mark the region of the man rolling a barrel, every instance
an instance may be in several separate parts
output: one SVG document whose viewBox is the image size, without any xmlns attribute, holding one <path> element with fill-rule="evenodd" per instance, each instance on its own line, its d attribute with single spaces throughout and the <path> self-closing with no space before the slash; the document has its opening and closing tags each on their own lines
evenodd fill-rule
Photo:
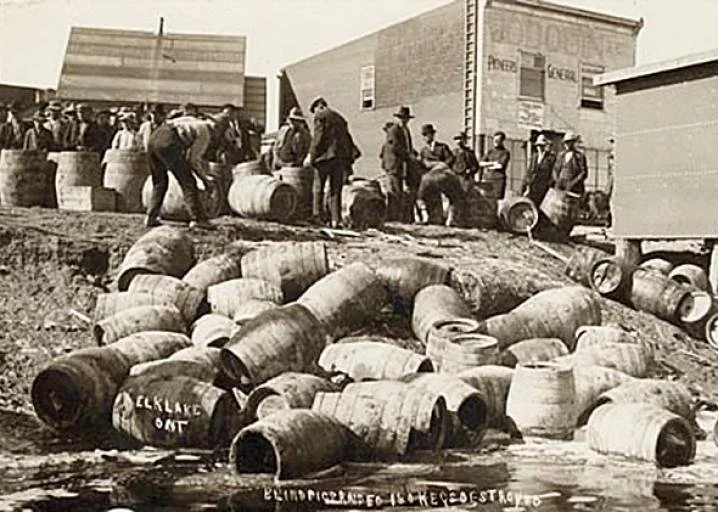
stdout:
<svg viewBox="0 0 718 512">
<path fill-rule="evenodd" d="M 553 179 L 555 188 L 573 193 L 583 197 L 585 190 L 585 181 L 588 175 L 586 158 L 584 154 L 577 149 L 576 145 L 580 138 L 578 134 L 568 131 L 563 138 L 564 151 L 557 157 L 553 171 Z"/>
<path fill-rule="evenodd" d="M 301 167 L 309 151 L 312 139 L 306 124 L 302 111 L 298 107 L 294 107 L 290 111 L 285 123 L 278 132 L 274 148 L 274 165 L 278 167 Z"/>
<path fill-rule="evenodd" d="M 145 224 L 150 227 L 160 225 L 160 210 L 169 185 L 168 169 L 173 173 L 182 190 L 183 196 L 191 219 L 189 227 L 210 229 L 214 227 L 210 222 L 200 200 L 195 173 L 206 186 L 207 164 L 203 157 L 214 134 L 223 134 L 231 120 L 237 116 L 237 109 L 232 105 L 226 105 L 214 119 L 201 120 L 191 116 L 179 117 L 159 126 L 150 136 L 148 147 L 148 154 L 150 161 L 153 188 Z"/>
</svg>

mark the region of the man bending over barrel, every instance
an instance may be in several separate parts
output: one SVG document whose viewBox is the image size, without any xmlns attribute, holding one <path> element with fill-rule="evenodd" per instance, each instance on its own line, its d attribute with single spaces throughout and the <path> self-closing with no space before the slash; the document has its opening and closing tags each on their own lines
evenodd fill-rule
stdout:
<svg viewBox="0 0 718 512">
<path fill-rule="evenodd" d="M 173 173 L 182 190 L 184 200 L 190 215 L 190 228 L 195 227 L 209 229 L 213 228 L 201 203 L 194 175 L 196 173 L 201 181 L 206 184 L 207 164 L 203 157 L 213 137 L 223 134 L 231 120 L 236 119 L 238 111 L 234 105 L 224 105 L 222 112 L 213 119 L 200 119 L 190 116 L 184 116 L 171 120 L 157 128 L 150 136 L 148 146 L 148 154 L 150 161 L 153 189 L 146 217 L 146 227 L 153 227 L 160 224 L 160 213 L 162 204 L 169 185 L 168 169 Z"/>
</svg>

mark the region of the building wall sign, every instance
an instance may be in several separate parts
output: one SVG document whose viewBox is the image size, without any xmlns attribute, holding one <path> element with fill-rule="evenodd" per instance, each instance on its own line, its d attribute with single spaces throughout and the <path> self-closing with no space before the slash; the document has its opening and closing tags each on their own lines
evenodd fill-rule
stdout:
<svg viewBox="0 0 718 512">
<path fill-rule="evenodd" d="M 523 101 L 519 101 L 518 110 L 518 124 L 520 128 L 529 129 L 542 129 L 544 125 L 545 109 L 544 104 L 539 102 L 529 101 L 521 100 Z"/>
<path fill-rule="evenodd" d="M 578 83 L 576 70 L 567 68 L 558 68 L 552 65 L 553 64 L 548 64 L 547 70 L 548 78 L 557 80 L 566 81 Z"/>
<path fill-rule="evenodd" d="M 504 59 L 498 58 L 492 55 L 487 56 L 488 62 L 488 71 L 501 71 L 505 72 L 516 73 L 518 69 L 517 62 L 513 60 L 508 59 Z"/>
</svg>

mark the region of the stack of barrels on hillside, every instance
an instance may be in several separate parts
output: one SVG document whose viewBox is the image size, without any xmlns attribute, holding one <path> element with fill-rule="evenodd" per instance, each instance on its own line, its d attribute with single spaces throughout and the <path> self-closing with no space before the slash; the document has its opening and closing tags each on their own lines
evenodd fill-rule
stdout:
<svg viewBox="0 0 718 512">
<path fill-rule="evenodd" d="M 347 461 L 400 460 L 416 451 L 477 448 L 490 428 L 514 436 L 571 440 L 577 428 L 586 428 L 589 447 L 601 453 L 622 455 L 669 466 L 690 464 L 696 452 L 696 431 L 691 393 L 678 383 L 652 379 L 653 353 L 638 335 L 615 325 L 603 325 L 599 294 L 580 286 L 553 288 L 511 299 L 516 306 L 487 314 L 475 296 L 498 297 L 510 283 L 473 277 L 484 285 L 467 296 L 466 269 L 450 268 L 422 258 L 387 259 L 371 265 L 356 261 L 331 271 L 326 245 L 318 242 L 272 244 L 250 250 L 234 243 L 222 253 L 198 262 L 187 232 L 164 226 L 146 232 L 128 251 L 115 276 L 117 291 L 98 295 L 92 332 L 96 347 L 78 350 L 50 362 L 32 384 L 32 400 L 38 416 L 54 429 L 79 433 L 86 429 L 113 429 L 137 443 L 163 447 L 230 448 L 230 463 L 237 473 L 271 473 L 280 479 L 297 477 Z M 381 318 L 399 318 L 414 339 L 392 339 L 380 332 Z"/>
<path fill-rule="evenodd" d="M 572 255 L 565 268 L 565 274 L 582 285 L 590 287 L 603 296 L 676 325 L 695 338 L 705 340 L 714 348 L 718 348 L 718 304 L 704 268 L 695 264 L 675 265 L 667 260 L 659 258 L 648 258 L 639 264 L 635 264 L 618 255 L 611 255 L 603 251 L 589 247 L 580 247 Z"/>
</svg>

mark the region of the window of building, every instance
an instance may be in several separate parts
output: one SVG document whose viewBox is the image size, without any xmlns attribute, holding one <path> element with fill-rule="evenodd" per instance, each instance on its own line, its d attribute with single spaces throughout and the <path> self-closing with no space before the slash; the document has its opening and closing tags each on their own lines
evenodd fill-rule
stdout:
<svg viewBox="0 0 718 512">
<path fill-rule="evenodd" d="M 605 67 L 587 64 L 581 64 L 581 107 L 602 110 L 604 107 L 604 92 L 602 86 L 594 86 L 593 81 L 594 77 L 605 72 Z"/>
<path fill-rule="evenodd" d="M 519 77 L 519 97 L 534 99 L 543 101 L 545 97 L 546 71 L 546 59 L 543 55 L 524 52 L 520 52 L 520 59 L 521 63 Z"/>
<path fill-rule="evenodd" d="M 361 110 L 371 110 L 375 108 L 375 65 L 369 65 L 361 67 L 360 82 L 360 92 Z"/>
</svg>

